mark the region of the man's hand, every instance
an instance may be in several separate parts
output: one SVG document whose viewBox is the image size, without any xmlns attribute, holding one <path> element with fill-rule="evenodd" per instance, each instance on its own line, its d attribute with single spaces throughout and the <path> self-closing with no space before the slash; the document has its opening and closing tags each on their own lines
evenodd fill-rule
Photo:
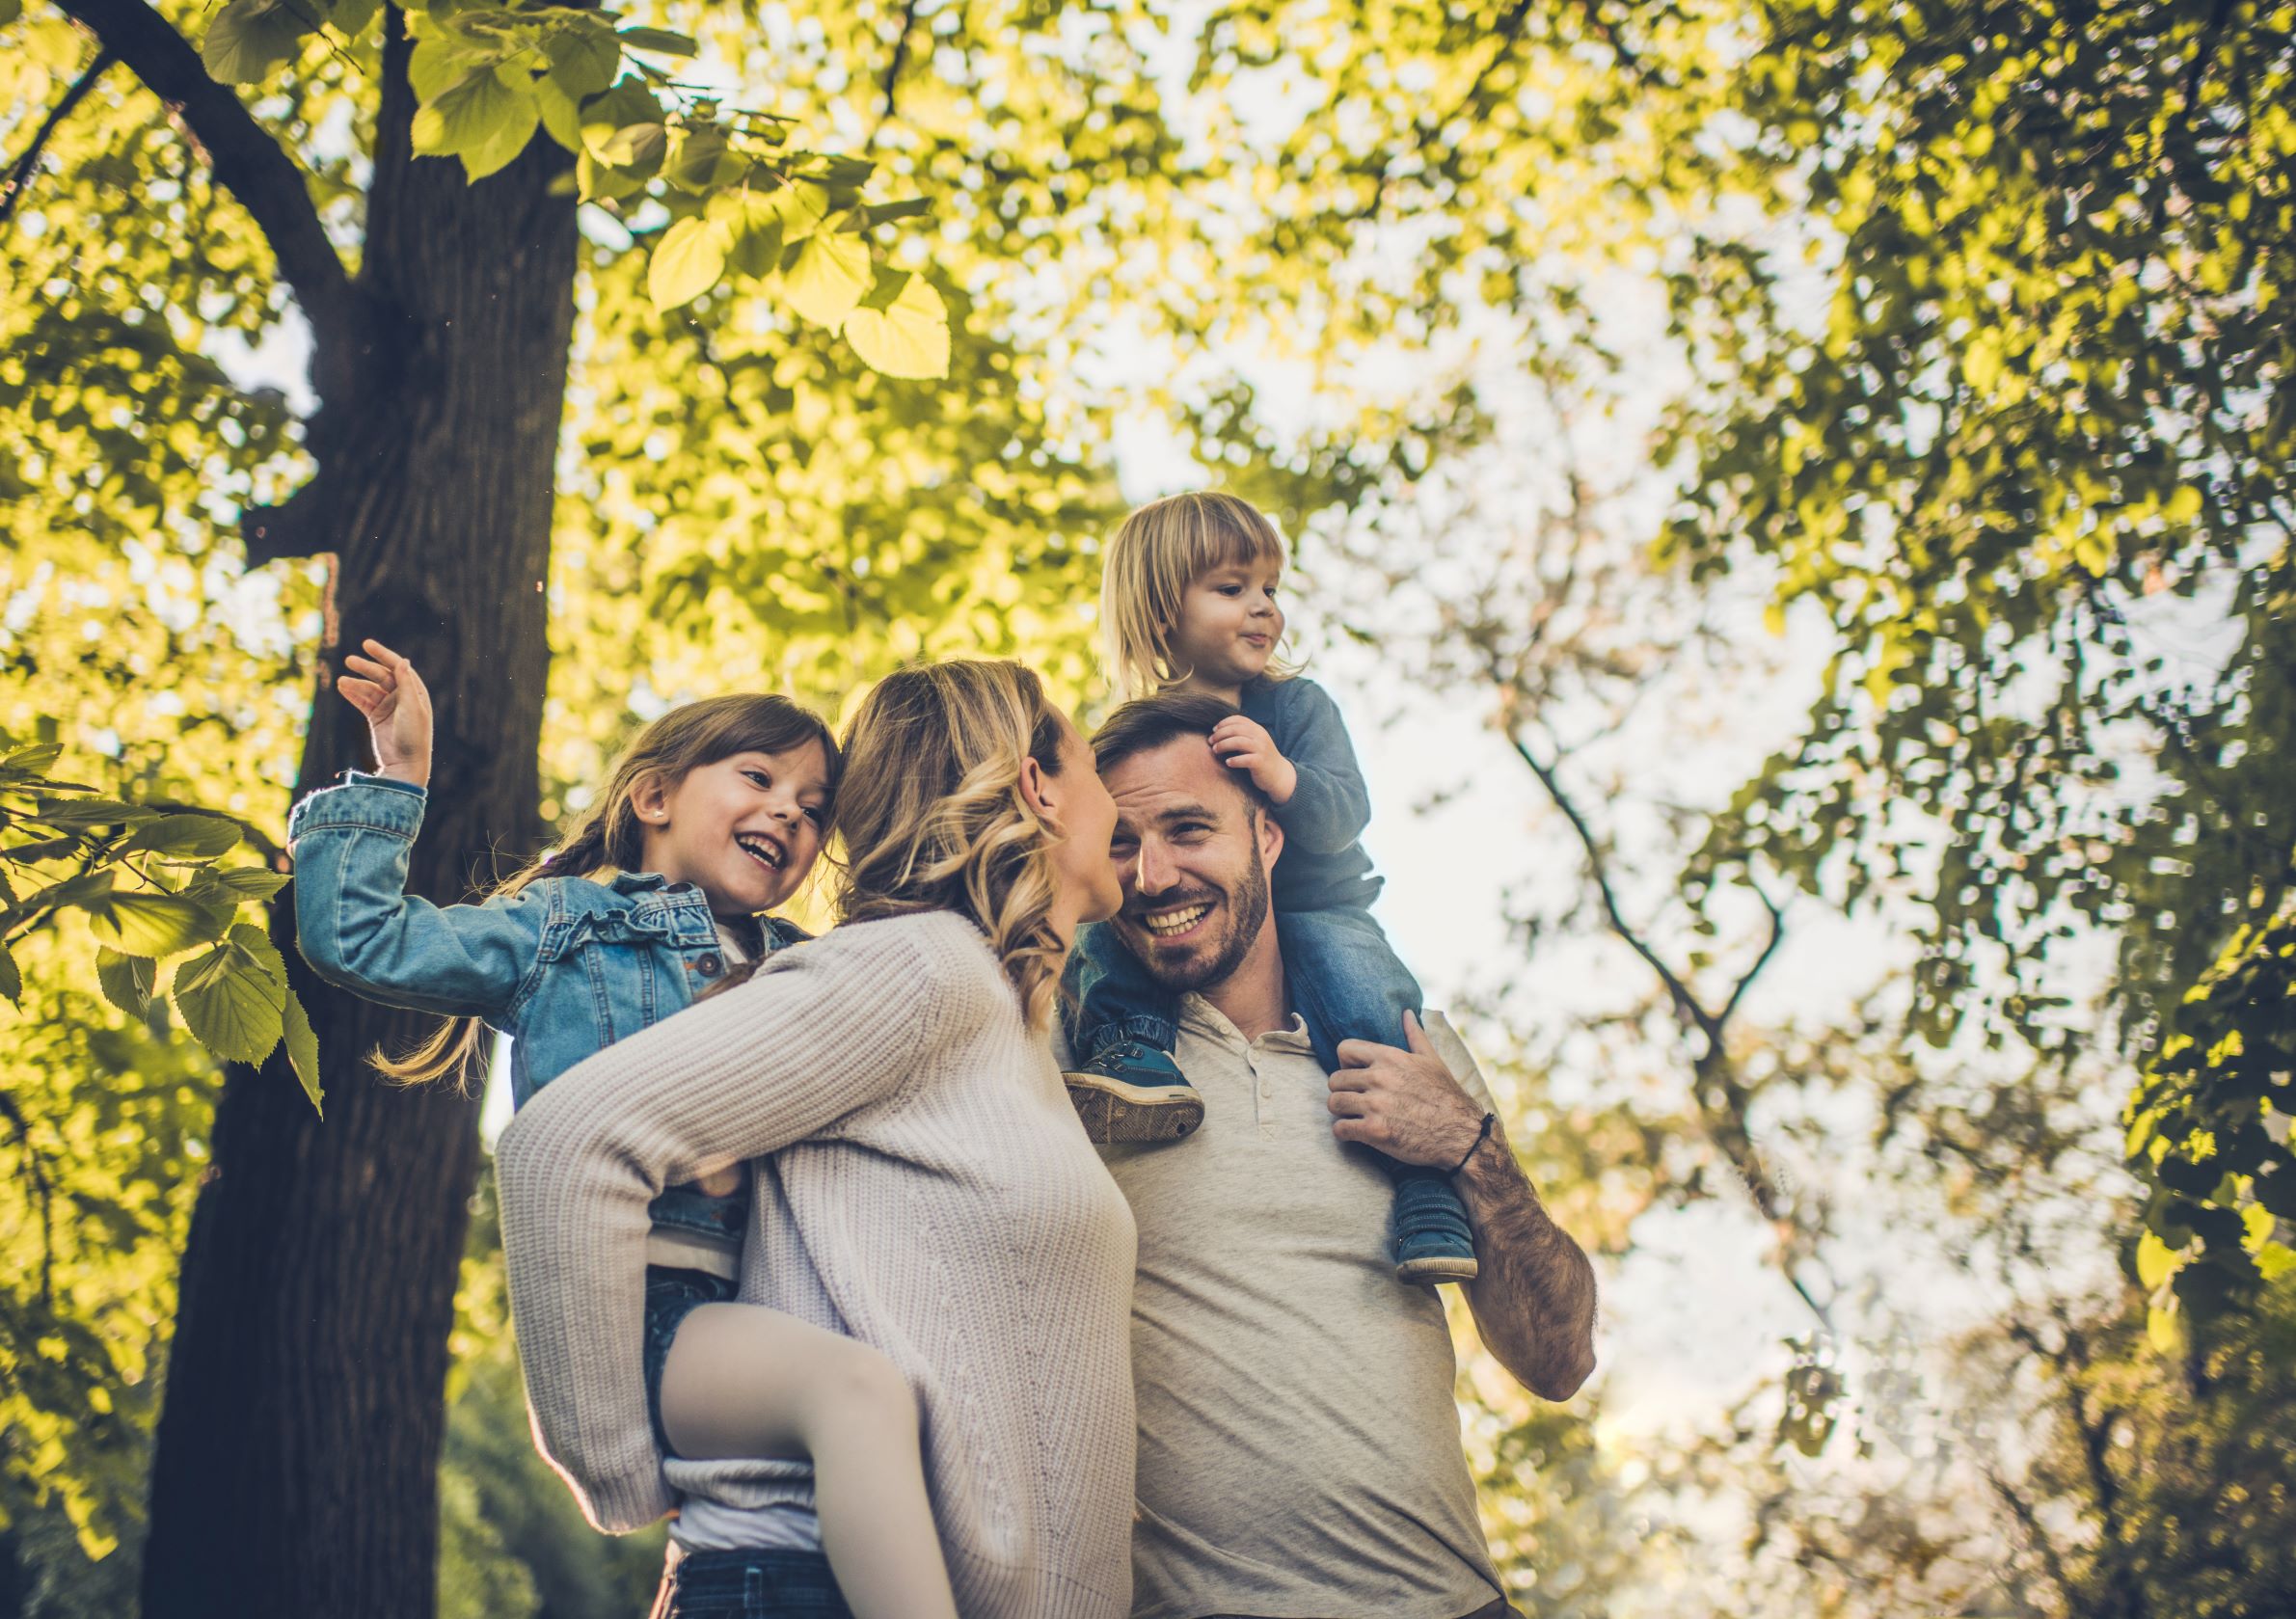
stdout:
<svg viewBox="0 0 2296 1619">
<path fill-rule="evenodd" d="M 431 703 L 426 687 L 409 660 L 371 638 L 362 643 L 368 656 L 349 655 L 345 660 L 346 673 L 336 682 L 338 692 L 367 718 L 379 774 L 419 787 L 427 787 L 431 765 L 433 723 Z"/>
<path fill-rule="evenodd" d="M 1330 1076 L 1329 1110 L 1335 1115 L 1334 1133 L 1338 1140 L 1368 1146 L 1403 1163 L 1451 1170 L 1460 1164 L 1482 1135 L 1483 1109 L 1459 1085 L 1414 1015 L 1405 1012 L 1408 1050 L 1361 1040 L 1343 1041 L 1336 1051 L 1343 1066 Z"/>
<path fill-rule="evenodd" d="M 1407 1051 L 1370 1042 L 1343 1041 L 1337 1053 L 1344 1066 L 1330 1079 L 1334 1132 L 1339 1140 L 1364 1143 L 1406 1163 L 1453 1171 L 1466 1162 L 1453 1180 L 1466 1206 L 1481 1272 L 1464 1290 L 1485 1347 L 1526 1387 L 1548 1400 L 1566 1400 L 1580 1388 L 1594 1367 L 1595 1277 L 1583 1252 L 1552 1221 L 1499 1129 L 1483 1138 L 1483 1108 L 1455 1079 L 1416 1019 L 1406 1016 Z"/>
<path fill-rule="evenodd" d="M 1277 747 L 1270 733 L 1256 721 L 1238 714 L 1222 719 L 1208 737 L 1215 755 L 1228 767 L 1244 770 L 1256 785 L 1279 807 L 1288 802 L 1297 787 L 1298 769 Z"/>
</svg>

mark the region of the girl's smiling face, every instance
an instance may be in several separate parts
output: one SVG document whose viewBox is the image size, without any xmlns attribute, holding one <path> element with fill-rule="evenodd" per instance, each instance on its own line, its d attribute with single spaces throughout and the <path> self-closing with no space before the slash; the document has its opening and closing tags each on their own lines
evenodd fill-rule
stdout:
<svg viewBox="0 0 2296 1619">
<path fill-rule="evenodd" d="M 1179 620 L 1170 634 L 1173 662 L 1186 672 L 1179 684 L 1193 688 L 1230 691 L 1263 673 L 1282 636 L 1286 619 L 1276 598 L 1283 566 L 1274 557 L 1221 564 L 1192 580 L 1182 598 Z"/>
<path fill-rule="evenodd" d="M 714 914 L 736 918 L 772 909 L 788 901 L 809 873 L 823 847 L 829 800 L 827 759 L 820 744 L 810 742 L 783 753 L 743 752 L 691 769 L 673 784 L 656 778 L 634 789 L 632 802 L 644 827 L 644 868 L 676 882 L 691 882 L 702 891 Z"/>
</svg>

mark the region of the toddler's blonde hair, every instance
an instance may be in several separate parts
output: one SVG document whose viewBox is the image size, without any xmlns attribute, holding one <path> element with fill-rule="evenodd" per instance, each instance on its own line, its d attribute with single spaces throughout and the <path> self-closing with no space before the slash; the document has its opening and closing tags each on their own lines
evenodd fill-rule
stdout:
<svg viewBox="0 0 2296 1619">
<path fill-rule="evenodd" d="M 1102 626 L 1111 671 L 1121 695 L 1127 700 L 1151 696 L 1193 672 L 1176 664 L 1172 646 L 1186 590 L 1195 580 L 1220 566 L 1272 560 L 1280 569 L 1286 560 L 1284 544 L 1268 519 L 1249 502 L 1224 492 L 1190 492 L 1165 498 L 1132 511 L 1110 539 L 1103 561 Z M 1295 670 L 1271 660 L 1264 679 L 1289 679 Z"/>
</svg>

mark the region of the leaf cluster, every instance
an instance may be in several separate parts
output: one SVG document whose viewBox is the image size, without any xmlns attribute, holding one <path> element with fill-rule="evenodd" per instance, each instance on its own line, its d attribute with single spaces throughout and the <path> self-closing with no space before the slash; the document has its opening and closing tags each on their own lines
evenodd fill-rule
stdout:
<svg viewBox="0 0 2296 1619">
<path fill-rule="evenodd" d="M 258 1065 L 282 1044 L 314 1107 L 320 1103 L 317 1042 L 308 1014 L 286 981 L 284 960 L 262 927 L 238 919 L 242 906 L 263 904 L 289 880 L 262 866 L 224 865 L 222 859 L 241 847 L 244 828 L 233 817 L 191 808 L 125 803 L 49 774 L 63 749 L 59 742 L 17 746 L 0 741 L 0 995 L 20 1004 L 25 985 L 14 952 L 25 938 L 80 914 L 97 942 L 93 970 L 105 999 L 129 1017 L 144 1018 L 152 1009 L 164 966 L 170 983 L 164 992 L 192 1037 L 218 1059 Z"/>
</svg>

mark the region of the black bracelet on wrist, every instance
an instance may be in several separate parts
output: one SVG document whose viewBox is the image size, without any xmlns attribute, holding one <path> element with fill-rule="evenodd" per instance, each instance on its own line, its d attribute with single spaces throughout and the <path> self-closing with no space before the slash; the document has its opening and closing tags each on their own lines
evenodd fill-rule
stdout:
<svg viewBox="0 0 2296 1619">
<path fill-rule="evenodd" d="M 1448 1173 L 1455 1176 L 1466 1169 L 1475 1153 L 1490 1137 L 1497 1121 L 1496 1113 L 1486 1112 L 1482 1119 L 1476 1139 L 1454 1168 Z"/>
</svg>

